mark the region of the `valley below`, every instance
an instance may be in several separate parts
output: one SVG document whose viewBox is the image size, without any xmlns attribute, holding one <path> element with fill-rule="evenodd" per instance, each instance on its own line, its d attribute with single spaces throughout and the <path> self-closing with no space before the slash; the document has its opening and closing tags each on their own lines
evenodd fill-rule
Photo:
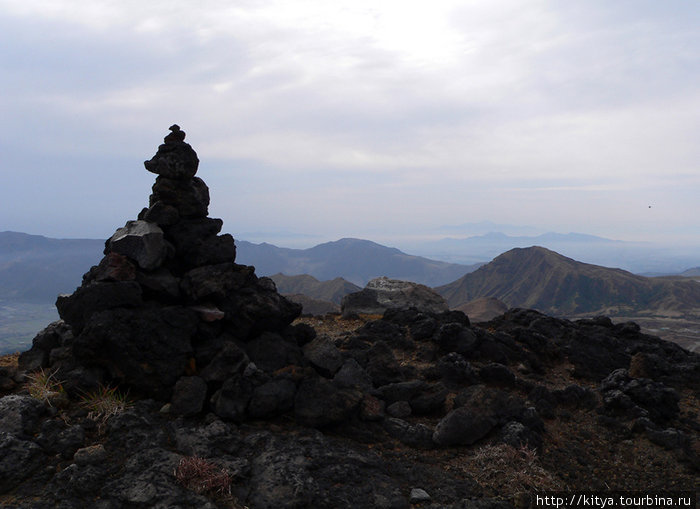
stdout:
<svg viewBox="0 0 700 509">
<path fill-rule="evenodd" d="M 36 334 L 43 329 L 50 323 L 58 319 L 58 313 L 53 303 L 26 303 L 6 301 L 0 301 L 0 355 L 26 350 L 31 347 L 32 341 Z"/>
<path fill-rule="evenodd" d="M 664 340 L 671 341 L 692 352 L 700 352 L 700 320 L 696 317 L 675 317 L 645 316 L 618 316 L 612 318 L 614 323 L 620 323 L 630 321 L 637 323 L 641 328 L 642 332 L 651 335 L 657 336 Z"/>
</svg>

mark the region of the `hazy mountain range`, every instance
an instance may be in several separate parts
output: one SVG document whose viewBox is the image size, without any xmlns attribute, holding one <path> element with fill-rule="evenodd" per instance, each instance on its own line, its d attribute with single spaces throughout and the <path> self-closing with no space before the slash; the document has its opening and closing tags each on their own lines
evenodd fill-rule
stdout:
<svg viewBox="0 0 700 509">
<path fill-rule="evenodd" d="M 603 266 L 621 268 L 637 274 L 654 275 L 677 274 L 691 267 L 696 266 L 700 257 L 700 246 L 666 246 L 645 242 L 633 242 L 614 240 L 592 235 L 577 233 L 546 233 L 535 235 L 508 235 L 504 233 L 491 231 L 487 233 L 466 237 L 448 237 L 431 241 L 415 242 L 405 248 L 418 255 L 456 263 L 469 264 L 490 260 L 502 253 L 511 249 L 520 247 L 541 246 L 571 258 L 584 262 Z"/>
<path fill-rule="evenodd" d="M 290 275 L 309 274 L 320 280 L 329 280 L 340 277 L 362 287 L 371 279 L 381 276 L 385 276 L 395 279 L 412 281 L 430 286 L 435 286 L 448 283 L 477 268 L 481 264 L 467 265 L 449 263 L 407 254 L 395 248 L 387 247 L 368 240 L 346 238 L 337 241 L 320 244 L 308 249 L 281 248 L 267 243 L 257 244 L 237 240 L 237 262 L 255 266 L 257 274 L 269 276 L 279 273 Z"/>
</svg>

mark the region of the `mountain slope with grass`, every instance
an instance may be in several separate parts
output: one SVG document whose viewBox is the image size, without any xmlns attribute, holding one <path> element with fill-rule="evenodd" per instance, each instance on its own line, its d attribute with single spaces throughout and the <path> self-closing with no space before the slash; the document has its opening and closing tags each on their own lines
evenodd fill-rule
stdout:
<svg viewBox="0 0 700 509">
<path fill-rule="evenodd" d="M 491 262 L 449 284 L 435 288 L 453 308 L 482 297 L 492 297 L 500 300 L 510 307 L 528 307 L 559 316 L 566 316 L 588 313 L 615 314 L 700 314 L 700 283 L 683 278 L 650 278 L 639 276 L 623 270 L 582 263 L 541 247 L 535 247 L 513 249 L 497 257 Z"/>
</svg>

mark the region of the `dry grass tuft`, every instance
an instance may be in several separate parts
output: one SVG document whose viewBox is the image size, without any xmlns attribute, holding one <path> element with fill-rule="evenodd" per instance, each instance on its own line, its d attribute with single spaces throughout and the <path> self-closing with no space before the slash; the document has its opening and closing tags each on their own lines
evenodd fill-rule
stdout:
<svg viewBox="0 0 700 509">
<path fill-rule="evenodd" d="M 61 382 L 55 379 L 55 372 L 47 371 L 42 368 L 33 374 L 27 374 L 28 381 L 26 387 L 29 392 L 30 396 L 52 406 L 57 403 L 64 401 L 67 397 Z"/>
<path fill-rule="evenodd" d="M 204 458 L 196 456 L 188 456 L 181 459 L 174 473 L 177 480 L 182 486 L 199 494 L 213 493 L 219 495 L 231 495 L 231 486 L 233 481 L 233 477 L 229 472 L 210 461 Z"/>
<path fill-rule="evenodd" d="M 539 464 L 536 451 L 525 446 L 517 448 L 502 443 L 486 445 L 478 449 L 470 459 L 471 464 L 469 469 L 477 482 L 481 485 L 499 491 L 507 490 L 512 495 L 519 492 L 528 491 L 553 491 L 565 489 L 563 485 L 549 472 Z"/>
<path fill-rule="evenodd" d="M 128 393 L 121 393 L 117 387 L 100 386 L 98 389 L 81 397 L 80 405 L 89 411 L 88 417 L 97 422 L 99 431 L 103 431 L 105 425 L 109 418 L 122 412 L 131 406 L 132 402 L 128 398 Z"/>
</svg>

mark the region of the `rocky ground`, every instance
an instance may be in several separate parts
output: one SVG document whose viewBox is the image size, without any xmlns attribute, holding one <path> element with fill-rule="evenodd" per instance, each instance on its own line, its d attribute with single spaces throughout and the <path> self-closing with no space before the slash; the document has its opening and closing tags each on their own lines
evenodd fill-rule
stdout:
<svg viewBox="0 0 700 509">
<path fill-rule="evenodd" d="M 356 399 L 326 390 L 325 400 L 299 398 L 302 391 L 324 390 L 323 386 L 305 387 L 306 374 L 279 373 L 277 377 L 298 382 L 294 409 L 265 418 L 223 419 L 212 412 L 186 417 L 166 413 L 161 401 L 132 399 L 112 414 L 92 411 L 87 398 L 30 397 L 31 378 L 13 386 L 0 401 L 0 480 L 2 507 L 290 507 L 525 507 L 530 495 L 543 490 L 696 490 L 700 476 L 698 359 L 670 344 L 640 334 L 632 324 L 614 326 L 605 319 L 578 323 L 556 320 L 532 311 L 513 310 L 504 316 L 477 326 L 464 324 L 464 315 L 403 312 L 343 319 L 336 315 L 301 318 L 295 323 L 314 327 L 317 343 L 332 347 L 320 358 L 307 349 L 308 368 L 337 388 L 354 387 Z M 4 357 L 0 373 L 19 379 L 15 357 Z M 325 371 L 336 353 L 340 367 Z"/>
</svg>

